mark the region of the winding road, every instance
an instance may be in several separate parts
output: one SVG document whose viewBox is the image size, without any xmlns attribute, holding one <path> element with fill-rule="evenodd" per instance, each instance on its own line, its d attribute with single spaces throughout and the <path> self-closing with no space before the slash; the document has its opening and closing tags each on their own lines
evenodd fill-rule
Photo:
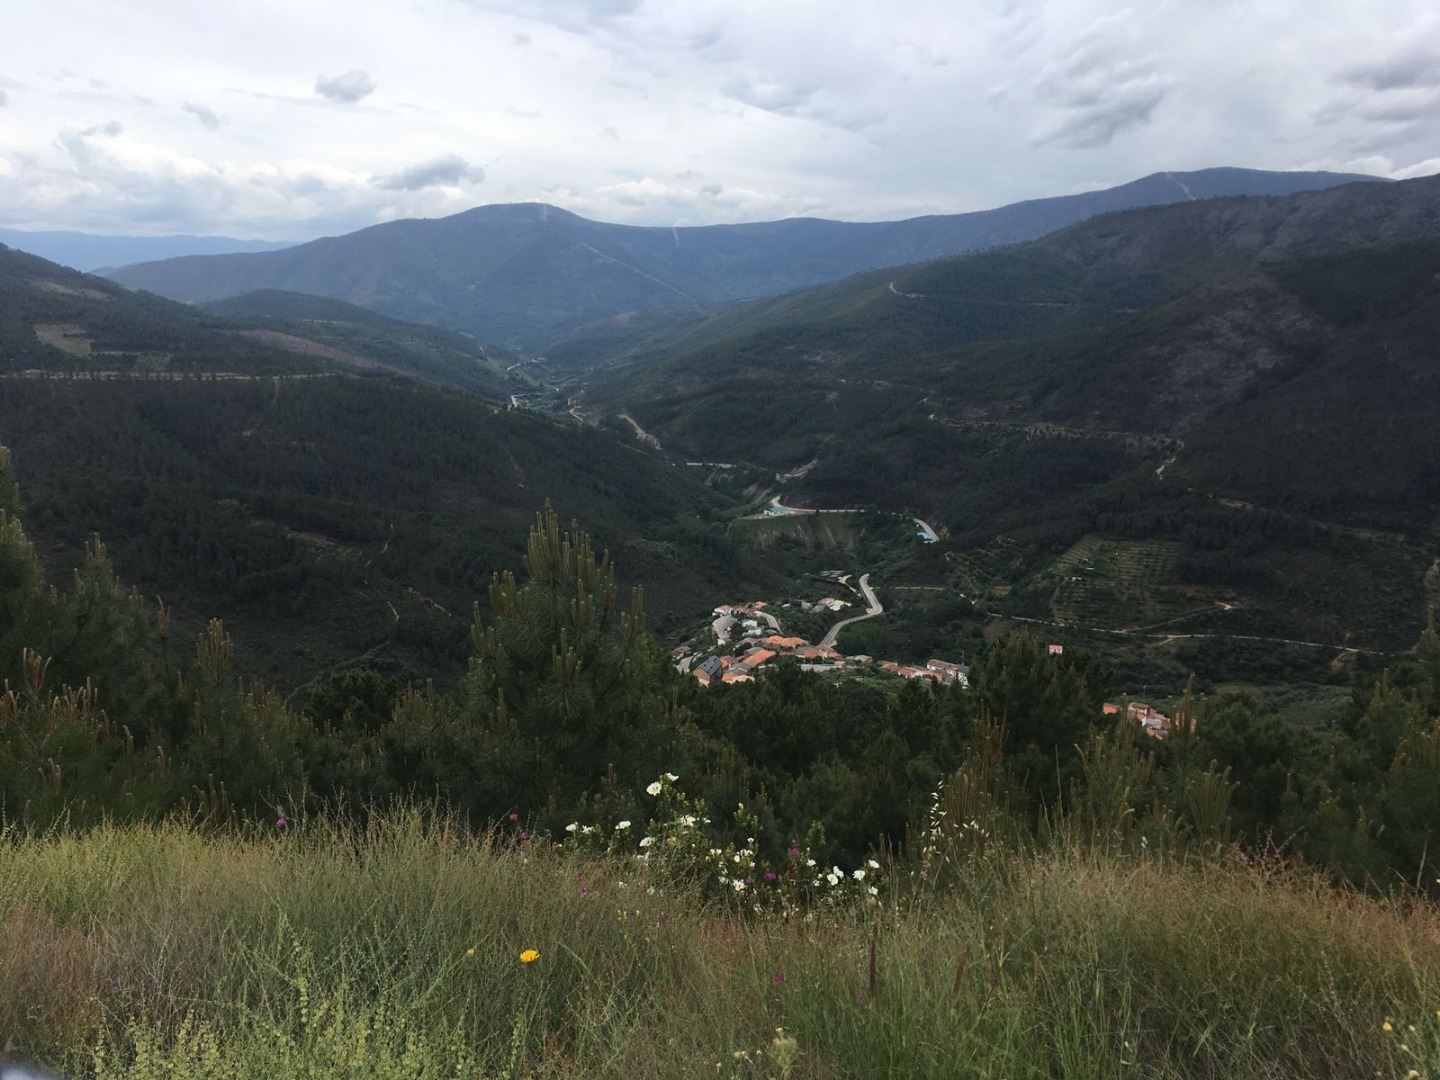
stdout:
<svg viewBox="0 0 1440 1080">
<path fill-rule="evenodd" d="M 842 629 L 851 624 L 883 614 L 883 608 L 869 584 L 869 573 L 860 576 L 859 583 L 860 589 L 867 603 L 867 609 L 865 613 L 847 618 L 834 624 L 819 644 L 821 648 L 834 646 L 837 635 Z"/>
</svg>

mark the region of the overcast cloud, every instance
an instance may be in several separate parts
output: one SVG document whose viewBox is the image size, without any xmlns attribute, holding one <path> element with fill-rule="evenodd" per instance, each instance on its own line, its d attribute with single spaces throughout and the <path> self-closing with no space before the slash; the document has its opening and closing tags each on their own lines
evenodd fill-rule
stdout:
<svg viewBox="0 0 1440 1080">
<path fill-rule="evenodd" d="M 770 219 L 803 214 L 860 220 L 963 211 L 1111 185 L 1158 171 L 1233 165 L 1277 169 L 1326 169 L 1405 177 L 1440 171 L 1440 21 L 1430 0 L 1165 0 L 1128 6 L 1109 0 L 785 0 L 421 0 L 400 4 L 275 0 L 129 0 L 121 6 L 82 0 L 9 0 L 0 63 L 0 226 L 122 233 L 208 233 L 301 240 L 406 216 L 442 216 L 485 202 L 543 200 L 600 220 L 667 225 Z"/>
</svg>

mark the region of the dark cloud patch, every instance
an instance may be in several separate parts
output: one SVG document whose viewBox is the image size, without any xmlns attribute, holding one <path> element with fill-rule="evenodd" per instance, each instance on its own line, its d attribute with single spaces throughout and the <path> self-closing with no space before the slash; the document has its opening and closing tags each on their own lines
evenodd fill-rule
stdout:
<svg viewBox="0 0 1440 1080">
<path fill-rule="evenodd" d="M 1108 146 L 1116 136 L 1128 130 L 1146 125 L 1156 108 L 1168 94 L 1169 86 L 1157 85 L 1121 87 L 1122 92 L 1096 98 L 1073 107 L 1073 115 L 1037 141 L 1036 145 L 1052 144 L 1068 149 L 1088 149 Z"/>
<path fill-rule="evenodd" d="M 1381 59 L 1350 66 L 1341 70 L 1337 78 L 1352 84 L 1379 91 L 1413 88 L 1440 87 L 1440 53 L 1421 47 L 1412 47 Z"/>
<path fill-rule="evenodd" d="M 582 33 L 593 27 L 603 26 L 618 18 L 634 14 L 641 5 L 642 0 L 463 0 L 471 6 L 483 10 L 499 11 L 534 21 L 551 25 L 570 32 Z"/>
<path fill-rule="evenodd" d="M 1100 20 L 1076 40 L 1066 54 L 1045 69 L 1037 85 L 1038 97 L 1066 114 L 1033 144 L 1053 145 L 1068 149 L 1090 149 L 1108 146 L 1121 133 L 1146 125 L 1172 88 L 1171 80 L 1159 72 L 1154 58 L 1140 53 L 1133 18 L 1128 12 Z"/>
<path fill-rule="evenodd" d="M 376 88 L 376 84 L 368 73 L 359 69 L 351 69 L 338 76 L 318 76 L 314 90 L 320 95 L 333 100 L 349 103 L 357 102 L 370 95 Z"/>
<path fill-rule="evenodd" d="M 1359 114 L 1366 120 L 1382 123 L 1418 123 L 1440 119 L 1440 95 L 1430 95 L 1423 99 L 1405 102 L 1385 99 L 1383 104 L 1362 109 Z"/>
<path fill-rule="evenodd" d="M 814 88 L 752 79 L 747 77 L 738 76 L 728 80 L 723 89 L 727 96 L 748 106 L 782 115 L 794 115 L 814 95 Z"/>
<path fill-rule="evenodd" d="M 186 101 L 183 106 L 183 110 L 195 116 L 205 128 L 212 130 L 218 129 L 223 121 L 213 110 L 202 104 Z"/>
<path fill-rule="evenodd" d="M 782 116 L 808 120 L 853 132 L 883 122 L 886 114 L 876 111 L 869 111 L 852 104 L 834 102 L 817 86 L 790 84 L 744 77 L 734 77 L 723 88 L 727 97 L 751 107 Z"/>
<path fill-rule="evenodd" d="M 465 182 L 478 184 L 485 179 L 484 167 L 469 164 L 462 156 L 450 154 L 422 162 L 376 180 L 375 184 L 379 189 L 397 191 L 416 191 L 435 186 L 453 186 Z"/>
</svg>

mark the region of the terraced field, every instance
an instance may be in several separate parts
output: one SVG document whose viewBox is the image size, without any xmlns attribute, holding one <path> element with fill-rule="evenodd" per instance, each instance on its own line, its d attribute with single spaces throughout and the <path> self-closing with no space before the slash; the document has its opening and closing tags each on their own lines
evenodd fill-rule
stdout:
<svg viewBox="0 0 1440 1080">
<path fill-rule="evenodd" d="M 1109 539 L 1091 535 L 1083 538 L 1057 559 L 1047 573 L 1056 583 L 1051 605 L 1056 621 L 1074 625 L 1121 629 L 1153 625 L 1214 609 L 1214 600 L 1200 590 L 1173 584 L 1174 565 L 1181 545 L 1170 541 L 1133 541 Z"/>
<path fill-rule="evenodd" d="M 1026 548 L 1011 537 L 999 536 L 988 546 L 959 554 L 955 560 L 962 592 L 971 597 L 1002 596 L 1008 593 L 1011 585 L 1024 570 Z"/>
</svg>

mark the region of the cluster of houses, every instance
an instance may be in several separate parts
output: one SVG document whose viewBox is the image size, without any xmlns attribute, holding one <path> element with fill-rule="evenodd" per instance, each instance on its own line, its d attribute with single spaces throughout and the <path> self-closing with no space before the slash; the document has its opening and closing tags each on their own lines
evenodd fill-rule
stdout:
<svg viewBox="0 0 1440 1080">
<path fill-rule="evenodd" d="M 689 674 L 704 686 L 752 681 L 756 670 L 780 657 L 793 657 L 809 670 L 844 667 L 869 667 L 902 677 L 928 679 L 938 683 L 968 685 L 968 667 L 936 658 L 921 666 L 900 664 L 886 660 L 877 661 L 866 655 L 845 656 L 831 646 L 812 644 L 802 637 L 781 635 L 778 620 L 765 611 L 766 601 L 756 601 L 748 604 L 726 605 L 714 609 L 712 627 L 718 647 L 713 653 L 696 652 L 689 646 L 680 646 L 671 652 L 678 670 Z M 726 651 L 730 633 L 738 628 L 741 637 Z M 762 625 L 772 632 L 765 634 Z"/>
<path fill-rule="evenodd" d="M 1172 724 L 1171 718 L 1160 712 L 1147 703 L 1140 701 L 1132 701 L 1123 706 L 1108 702 L 1103 705 L 1102 711 L 1105 716 L 1117 715 L 1123 710 L 1130 719 L 1140 724 L 1145 734 L 1158 739 L 1163 739 L 1169 734 Z"/>
</svg>

